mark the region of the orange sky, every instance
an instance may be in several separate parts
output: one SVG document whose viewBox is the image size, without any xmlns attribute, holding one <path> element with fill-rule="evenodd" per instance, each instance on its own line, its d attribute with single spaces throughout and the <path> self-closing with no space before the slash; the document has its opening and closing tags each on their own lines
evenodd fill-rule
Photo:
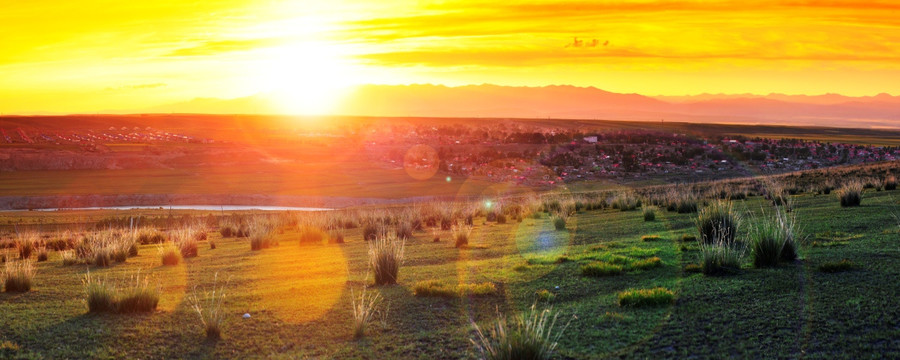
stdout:
<svg viewBox="0 0 900 360">
<path fill-rule="evenodd" d="M 0 113 L 135 111 L 200 97 L 232 98 L 267 92 L 281 98 L 290 112 L 327 112 L 342 91 L 357 84 L 406 84 L 410 83 L 530 85 L 567 84 L 651 95 L 673 95 L 707 93 L 761 93 L 874 95 L 883 92 L 900 95 L 900 3 L 891 1 L 771 1 L 439 1 L 267 1 L 227 0 L 205 1 L 32 0 L 2 2 L 0 10 Z"/>
</svg>

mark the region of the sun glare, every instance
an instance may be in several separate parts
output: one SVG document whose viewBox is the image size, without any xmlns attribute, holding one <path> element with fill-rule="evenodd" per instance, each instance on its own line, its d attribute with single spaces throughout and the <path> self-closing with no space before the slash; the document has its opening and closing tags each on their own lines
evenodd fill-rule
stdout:
<svg viewBox="0 0 900 360">
<path fill-rule="evenodd" d="M 270 94 L 276 102 L 274 110 L 280 113 L 299 114 L 324 114 L 333 111 L 341 96 L 352 84 L 351 68 L 340 55 L 335 45 L 319 41 L 301 41 L 280 46 L 259 52 L 262 58 L 254 64 L 257 75 L 255 79 L 260 82 L 257 87 L 263 92 Z"/>
</svg>

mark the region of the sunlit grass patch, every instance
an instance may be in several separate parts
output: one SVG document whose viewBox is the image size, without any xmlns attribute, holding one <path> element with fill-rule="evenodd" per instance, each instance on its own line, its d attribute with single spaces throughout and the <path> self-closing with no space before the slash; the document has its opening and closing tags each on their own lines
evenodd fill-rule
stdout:
<svg viewBox="0 0 900 360">
<path fill-rule="evenodd" d="M 453 284 L 438 280 L 427 280 L 418 282 L 413 287 L 413 292 L 415 296 L 424 297 L 440 297 L 449 298 L 471 296 L 476 296 L 474 297 L 493 295 L 497 293 L 497 289 L 495 284 L 488 282 L 473 284 Z"/>
<path fill-rule="evenodd" d="M 826 262 L 819 265 L 818 268 L 819 272 L 831 273 L 849 271 L 855 269 L 856 265 L 851 261 L 847 259 L 842 259 L 841 261 L 833 262 Z"/>
<path fill-rule="evenodd" d="M 546 289 L 543 289 L 536 291 L 535 294 L 537 301 L 542 302 L 552 302 L 556 297 L 556 295 L 552 292 Z"/>
<path fill-rule="evenodd" d="M 633 261 L 626 265 L 626 269 L 630 271 L 637 270 L 645 270 L 654 268 L 658 267 L 662 265 L 661 259 L 655 256 L 646 259 Z"/>
<path fill-rule="evenodd" d="M 625 307 L 648 307 L 669 305 L 674 303 L 675 299 L 675 293 L 672 291 L 662 287 L 656 287 L 658 288 L 646 289 L 630 289 L 617 294 L 619 305 Z"/>
<path fill-rule="evenodd" d="M 652 235 L 644 235 L 641 237 L 641 241 L 648 242 L 657 241 L 661 239 L 659 235 L 654 234 Z"/>
<path fill-rule="evenodd" d="M 582 275 L 594 277 L 601 277 L 622 275 L 624 273 L 624 269 L 622 265 L 613 264 L 601 261 L 597 261 L 582 266 L 581 271 Z"/>
</svg>

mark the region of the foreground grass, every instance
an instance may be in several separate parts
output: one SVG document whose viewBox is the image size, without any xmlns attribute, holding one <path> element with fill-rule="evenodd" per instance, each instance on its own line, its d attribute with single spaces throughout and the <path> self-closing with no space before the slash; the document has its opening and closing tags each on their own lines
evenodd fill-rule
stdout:
<svg viewBox="0 0 900 360">
<path fill-rule="evenodd" d="M 900 267 L 897 225 L 890 212 L 900 213 L 897 192 L 867 192 L 863 206 L 842 209 L 833 196 L 802 196 L 795 198 L 798 221 L 804 234 L 839 233 L 848 239 L 840 246 L 800 248 L 801 261 L 764 269 L 753 269 L 748 259 L 741 272 L 729 277 L 708 277 L 682 271 L 686 265 L 699 262 L 695 241 L 681 245 L 682 234 L 697 235 L 690 215 L 659 211 L 654 222 L 645 222 L 642 213 L 611 210 L 579 212 L 568 219 L 567 231 L 556 231 L 548 216 L 500 225 L 477 219 L 466 249 L 456 249 L 452 241 L 433 242 L 430 232 L 416 232 L 406 243 L 404 264 L 396 285 L 368 288 L 382 298 L 387 316 L 373 318 L 363 339 L 354 339 L 351 290 L 373 285 L 372 273 L 367 273 L 368 249 L 359 229 L 348 231 L 345 244 L 299 245 L 296 229 L 275 235 L 281 245 L 264 251 L 251 251 L 247 239 L 223 238 L 210 232 L 216 250 L 200 242 L 199 255 L 172 266 L 163 266 L 154 245 L 142 245 L 139 256 L 112 267 L 63 266 L 59 253 L 51 252 L 49 261 L 39 262 L 31 291 L 24 293 L 0 293 L 0 344 L 0 358 L 475 358 L 470 319 L 484 323 L 496 318 L 498 310 L 509 315 L 526 311 L 544 293 L 552 293 L 553 309 L 570 324 L 556 351 L 563 358 L 598 358 L 617 356 L 632 358 L 687 357 L 790 357 L 833 358 L 848 354 L 900 357 L 900 310 L 896 305 Z M 81 279 L 88 269 L 92 276 L 119 279 L 140 270 L 161 281 L 158 309 L 150 314 L 88 314 Z M 229 280 L 229 295 L 222 308 L 227 320 L 220 340 L 208 340 L 189 299 L 193 288 L 212 288 L 215 276 Z M 663 286 L 677 294 L 676 304 L 656 307 L 620 307 L 617 294 L 630 289 L 651 289 Z M 493 283 L 496 292 L 488 296 L 414 297 L 416 283 L 431 282 L 456 286 Z M 599 262 L 627 264 L 655 263 L 608 277 L 581 276 L 582 267 Z M 818 272 L 819 265 L 845 259 L 857 265 L 852 272 Z M 763 201 L 753 197 L 737 207 L 757 212 Z M 641 241 L 645 234 L 659 234 L 659 241 Z M 444 239 L 451 238 L 447 230 L 439 235 Z"/>
</svg>

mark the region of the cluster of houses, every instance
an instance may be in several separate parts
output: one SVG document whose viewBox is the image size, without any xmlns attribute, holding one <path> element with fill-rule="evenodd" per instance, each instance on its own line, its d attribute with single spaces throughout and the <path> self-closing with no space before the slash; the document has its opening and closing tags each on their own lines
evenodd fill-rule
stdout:
<svg viewBox="0 0 900 360">
<path fill-rule="evenodd" d="M 452 128 L 411 129 L 407 132 L 391 129 L 390 136 L 377 136 L 382 145 L 403 145 L 426 144 L 438 150 L 440 171 L 450 174 L 481 177 L 496 181 L 536 186 L 583 180 L 639 181 L 644 180 L 693 181 L 795 171 L 840 165 L 900 159 L 900 148 L 786 139 L 723 137 L 704 138 L 692 135 L 635 130 L 591 134 L 574 131 L 539 131 L 507 128 L 480 129 L 476 128 L 464 129 L 456 126 Z M 397 164 L 403 161 L 398 152 L 390 153 L 384 152 L 379 160 Z"/>
<path fill-rule="evenodd" d="M 143 128 L 135 127 L 131 128 L 125 127 L 111 127 L 104 131 L 87 130 L 75 132 L 61 132 L 35 131 L 30 134 L 20 127 L 10 131 L 0 128 L 0 133 L 7 144 L 39 144 L 92 146 L 113 143 L 125 144 L 132 143 L 138 144 L 174 142 L 181 143 L 210 143 L 214 140 L 197 138 L 192 136 L 174 133 L 149 127 Z"/>
</svg>

